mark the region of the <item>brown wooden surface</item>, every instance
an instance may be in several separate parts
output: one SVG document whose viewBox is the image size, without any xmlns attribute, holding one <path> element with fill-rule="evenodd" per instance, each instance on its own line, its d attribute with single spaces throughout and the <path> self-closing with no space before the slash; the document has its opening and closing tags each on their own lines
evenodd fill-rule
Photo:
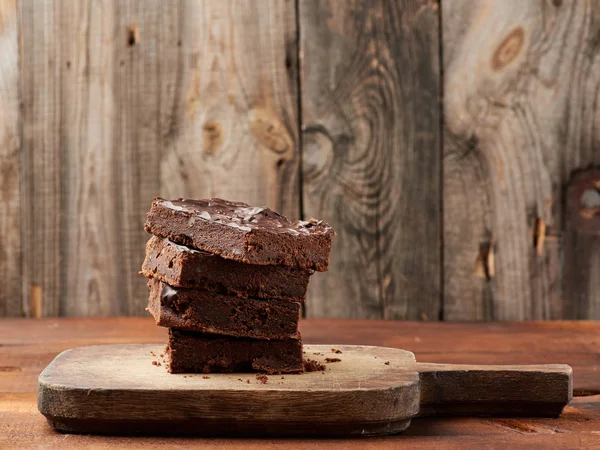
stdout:
<svg viewBox="0 0 600 450">
<path fill-rule="evenodd" d="M 21 201 L 20 179 L 21 177 L 19 115 L 19 98 L 18 93 L 19 77 L 18 54 L 18 24 L 16 0 L 0 0 L 0 51 L 3 56 L 0 60 L 0 206 L 3 211 L 0 215 L 0 271 L 6 281 L 4 287 L 0 292 L 0 317 L 20 314 L 22 310 L 21 271 L 21 219 L 20 215 Z"/>
<path fill-rule="evenodd" d="M 324 365 L 324 370 L 301 374 L 269 375 L 262 382 L 253 374 L 169 374 L 165 364 L 157 365 L 152 362 L 163 362 L 164 344 L 112 344 L 84 347 L 61 353 L 39 376 L 38 407 L 57 430 L 82 433 L 175 434 L 219 436 L 359 436 L 395 434 L 406 429 L 419 410 L 420 384 L 413 354 L 404 350 L 369 346 L 335 346 L 339 353 L 332 351 L 331 345 L 304 345 L 304 351 L 308 358 Z M 559 382 L 555 390 L 536 393 L 539 400 L 558 401 L 558 396 L 545 394 L 564 390 L 565 384 Z M 554 411 L 550 407 L 540 409 L 540 414 L 550 414 Z M 542 379 L 529 372 L 529 379 L 538 383 Z M 339 361 L 329 363 L 326 358 L 335 358 Z"/>
<path fill-rule="evenodd" d="M 145 318 L 116 318 L 112 319 L 48 319 L 33 321 L 16 319 L 0 320 L 0 447 L 19 448 L 26 446 L 43 446 L 56 449 L 66 445 L 99 448 L 117 448 L 126 445 L 136 448 L 151 448 L 169 445 L 193 444 L 207 448 L 317 448 L 329 446 L 344 448 L 396 448 L 400 445 L 409 445 L 413 448 L 506 448 L 512 446 L 554 448 L 596 448 L 600 431 L 600 362 L 598 350 L 600 343 L 600 324 L 593 322 L 505 323 L 499 324 L 457 324 L 378 321 L 312 320 L 301 321 L 302 336 L 307 343 L 339 343 L 390 346 L 414 351 L 420 361 L 499 364 L 566 363 L 573 366 L 575 394 L 587 394 L 573 400 L 559 419 L 487 418 L 422 418 L 413 420 L 411 428 L 401 436 L 363 440 L 252 440 L 94 437 L 57 434 L 50 429 L 36 407 L 36 379 L 41 370 L 61 351 L 78 346 L 109 343 L 165 342 L 167 333 Z"/>
<path fill-rule="evenodd" d="M 420 403 L 419 416 L 459 415 L 471 417 L 480 416 L 518 416 L 555 417 L 560 415 L 564 407 L 572 398 L 572 367 L 562 364 L 530 365 L 481 365 L 476 363 L 470 364 L 442 364 L 417 362 L 413 368 L 419 372 L 420 380 Z"/>
<path fill-rule="evenodd" d="M 309 286 L 308 316 L 437 320 L 440 312 L 440 193 L 439 178 L 440 162 L 438 26 L 437 4 L 415 0 L 399 1 L 367 1 L 302 0 L 299 4 L 301 60 L 303 187 L 303 215 L 327 219 L 338 233 L 333 246 L 329 273 L 315 275 Z"/>
<path fill-rule="evenodd" d="M 38 381 L 38 408 L 56 430 L 76 433 L 129 434 L 147 435 L 152 434 L 259 437 L 284 436 L 372 436 L 396 434 L 406 429 L 414 416 L 460 415 L 465 416 L 516 416 L 557 417 L 572 398 L 572 370 L 570 366 L 558 364 L 536 365 L 466 365 L 419 363 L 411 352 L 387 347 L 348 345 L 303 345 L 306 357 L 323 365 L 323 370 L 298 375 L 270 376 L 261 381 L 252 374 L 169 374 L 164 356 L 164 344 L 112 344 L 87 346 L 68 350 L 58 355 L 40 375 Z"/>
<path fill-rule="evenodd" d="M 573 230 L 562 231 L 565 221 L 565 188 L 573 172 L 600 163 L 597 123 L 600 117 L 597 105 L 600 80 L 600 55 L 595 37 L 600 31 L 600 5 L 595 1 L 567 2 L 537 2 L 478 0 L 442 1 L 444 77 L 444 318 L 451 320 L 493 319 L 504 320 L 564 318 L 600 318 L 600 278 L 597 239 L 573 234 Z M 491 252 L 495 270 L 485 267 Z M 566 278 L 561 284 L 561 265 Z"/>
</svg>

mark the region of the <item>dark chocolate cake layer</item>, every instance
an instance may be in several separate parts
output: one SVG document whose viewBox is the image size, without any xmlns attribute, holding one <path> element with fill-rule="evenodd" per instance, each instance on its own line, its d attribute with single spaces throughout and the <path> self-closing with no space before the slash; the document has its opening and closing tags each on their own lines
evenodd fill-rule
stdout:
<svg viewBox="0 0 600 450">
<path fill-rule="evenodd" d="M 284 302 L 253 299 L 244 299 L 233 296 L 228 296 L 206 291 L 172 287 L 156 279 L 149 279 L 148 284 L 150 291 L 148 310 L 159 326 L 212 334 L 240 337 L 249 337 L 259 339 L 287 339 L 298 336 L 298 323 L 300 311 L 300 303 Z"/>
<path fill-rule="evenodd" d="M 239 338 L 227 338 L 193 333 L 170 329 L 168 349 L 169 364 L 168 368 L 171 373 L 249 372 L 256 371 L 271 373 L 298 373 L 303 371 L 302 354 L 302 345 L 300 339 L 274 340 L 262 340 Z"/>
<path fill-rule="evenodd" d="M 149 278 L 156 278 L 172 286 L 201 289 L 245 298 L 249 297 L 298 302 L 304 302 L 310 276 L 313 272 L 309 270 L 277 265 L 250 265 L 222 258 L 210 253 L 189 248 L 158 237 L 154 236 L 147 243 L 145 260 L 142 267 L 142 274 Z"/>
<path fill-rule="evenodd" d="M 249 264 L 264 265 L 282 265 L 322 271 L 327 270 L 332 240 L 335 233 L 329 225 L 316 220 L 290 222 L 287 218 L 265 207 L 251 207 L 244 203 L 231 202 L 217 198 L 200 200 L 182 199 L 169 201 L 156 197 L 147 216 L 145 227 L 146 231 L 152 234 L 186 246 L 216 254 L 224 258 Z"/>
</svg>

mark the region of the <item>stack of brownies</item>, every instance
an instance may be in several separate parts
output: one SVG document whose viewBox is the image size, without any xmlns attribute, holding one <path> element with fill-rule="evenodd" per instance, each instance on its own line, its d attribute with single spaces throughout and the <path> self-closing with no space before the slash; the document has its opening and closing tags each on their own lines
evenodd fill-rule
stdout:
<svg viewBox="0 0 600 450">
<path fill-rule="evenodd" d="M 317 220 L 291 222 L 285 217 L 269 209 L 214 198 L 202 200 L 181 199 L 169 201 L 157 197 L 148 213 L 145 230 L 153 235 L 147 245 L 142 272 L 148 279 L 150 292 L 148 309 L 159 326 L 169 327 L 168 357 L 170 373 L 248 372 L 253 370 L 269 373 L 294 373 L 303 371 L 302 346 L 298 326 L 301 304 L 305 299 L 309 278 L 314 270 L 326 271 L 332 239 L 335 233 L 329 225 Z"/>
</svg>

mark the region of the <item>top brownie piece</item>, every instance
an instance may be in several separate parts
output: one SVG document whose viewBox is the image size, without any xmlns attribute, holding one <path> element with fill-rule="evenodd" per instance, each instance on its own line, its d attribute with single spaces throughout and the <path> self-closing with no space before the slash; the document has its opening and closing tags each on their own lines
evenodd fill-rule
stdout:
<svg viewBox="0 0 600 450">
<path fill-rule="evenodd" d="M 287 218 L 265 207 L 251 207 L 244 203 L 232 202 L 216 198 L 199 200 L 188 199 L 168 200 L 156 197 L 147 216 L 145 230 L 154 235 L 168 239 L 173 242 L 216 254 L 224 258 L 251 264 L 266 265 L 282 265 L 322 271 L 327 270 L 332 239 L 335 233 L 331 227 L 325 223 L 315 220 L 290 222 Z"/>
</svg>

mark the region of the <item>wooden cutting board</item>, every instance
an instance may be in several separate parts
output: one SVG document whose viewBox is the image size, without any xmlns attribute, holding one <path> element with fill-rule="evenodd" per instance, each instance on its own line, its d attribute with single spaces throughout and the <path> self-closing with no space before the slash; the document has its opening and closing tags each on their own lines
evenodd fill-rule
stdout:
<svg viewBox="0 0 600 450">
<path fill-rule="evenodd" d="M 261 381 L 256 374 L 169 374 L 161 362 L 164 345 L 144 344 L 84 346 L 61 353 L 39 376 L 38 407 L 51 426 L 62 432 L 116 434 L 180 434 L 246 436 L 339 436 L 392 434 L 405 430 L 413 417 L 421 415 L 515 415 L 558 416 L 572 397 L 572 370 L 568 365 L 493 366 L 430 364 L 417 363 L 412 352 L 385 347 L 304 345 L 305 356 L 325 364 L 326 370 L 294 375 L 270 375 Z"/>
</svg>

